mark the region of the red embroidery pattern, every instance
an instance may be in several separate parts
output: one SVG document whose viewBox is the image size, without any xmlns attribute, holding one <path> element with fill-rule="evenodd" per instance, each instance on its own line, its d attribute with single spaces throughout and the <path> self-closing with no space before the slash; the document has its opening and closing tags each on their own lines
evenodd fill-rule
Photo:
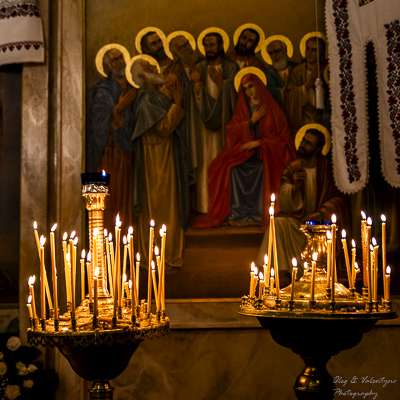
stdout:
<svg viewBox="0 0 400 400">
<path fill-rule="evenodd" d="M 340 97 L 344 129 L 346 134 L 344 148 L 349 182 L 359 181 L 361 177 L 361 173 L 358 165 L 359 159 L 357 153 L 357 133 L 359 128 L 357 124 L 356 109 L 354 100 L 355 96 L 353 84 L 352 63 L 352 47 L 350 41 L 350 33 L 348 27 L 349 23 L 348 7 L 348 0 L 333 0 L 332 3 L 338 50 L 340 61 L 339 65 L 340 75 Z"/>
<path fill-rule="evenodd" d="M 27 50 L 31 49 L 38 50 L 44 47 L 44 42 L 40 41 L 25 41 L 23 42 L 17 42 L 0 45 L 0 51 L 1 53 L 5 53 L 7 51 L 12 51 L 15 49 L 18 51 L 24 48 Z"/>
<path fill-rule="evenodd" d="M 387 69 L 388 73 L 387 80 L 387 85 L 389 89 L 387 92 L 388 95 L 389 115 L 391 121 L 392 135 L 395 140 L 395 152 L 396 156 L 395 160 L 397 163 L 396 173 L 400 175 L 400 97 L 400 27 L 399 20 L 396 20 L 391 23 L 383 26 L 386 28 L 387 49 L 388 59 L 387 57 L 388 64 Z"/>
<path fill-rule="evenodd" d="M 40 13 L 39 8 L 37 5 L 27 3 L 23 3 L 7 7 L 0 7 L 0 20 L 8 19 L 18 17 L 40 17 Z"/>
</svg>

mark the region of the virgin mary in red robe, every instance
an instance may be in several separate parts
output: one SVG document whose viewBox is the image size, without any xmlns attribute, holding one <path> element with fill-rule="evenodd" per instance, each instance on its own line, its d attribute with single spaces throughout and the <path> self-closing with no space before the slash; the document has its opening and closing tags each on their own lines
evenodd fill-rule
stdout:
<svg viewBox="0 0 400 400">
<path fill-rule="evenodd" d="M 218 227 L 226 220 L 231 221 L 243 221 L 260 223 L 262 231 L 266 229 L 269 221 L 269 210 L 271 194 L 279 192 L 280 178 L 286 164 L 295 159 L 295 150 L 285 117 L 281 109 L 260 79 L 255 74 L 247 74 L 242 78 L 238 94 L 238 100 L 235 112 L 233 117 L 226 127 L 226 147 L 216 158 L 209 167 L 209 179 L 210 207 L 209 212 L 196 218 L 195 228 Z"/>
</svg>

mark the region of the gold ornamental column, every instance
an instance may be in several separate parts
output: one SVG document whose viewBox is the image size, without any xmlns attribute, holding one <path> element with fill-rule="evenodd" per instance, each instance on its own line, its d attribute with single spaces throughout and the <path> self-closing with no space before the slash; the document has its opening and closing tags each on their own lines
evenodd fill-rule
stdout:
<svg viewBox="0 0 400 400">
<path fill-rule="evenodd" d="M 103 297 L 111 297 L 107 289 L 107 278 L 105 257 L 103 231 L 104 233 L 104 211 L 106 207 L 106 202 L 109 195 L 108 188 L 110 176 L 104 172 L 102 173 L 85 173 L 81 174 L 82 178 L 82 196 L 85 200 L 85 206 L 88 211 L 89 229 L 89 247 L 91 255 L 90 270 L 92 280 L 94 275 L 94 266 L 93 259 L 94 251 L 96 251 L 97 257 L 97 265 L 99 269 L 98 282 L 98 292 L 99 298 Z M 93 232 L 97 229 L 98 231 L 96 243 L 97 245 L 94 250 Z"/>
</svg>

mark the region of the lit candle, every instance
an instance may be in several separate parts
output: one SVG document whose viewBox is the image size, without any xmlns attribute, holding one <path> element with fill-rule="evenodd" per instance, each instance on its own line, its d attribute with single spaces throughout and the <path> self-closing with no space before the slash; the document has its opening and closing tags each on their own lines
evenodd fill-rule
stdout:
<svg viewBox="0 0 400 400">
<path fill-rule="evenodd" d="M 125 235 L 123 237 L 124 251 L 123 258 L 123 262 L 122 277 L 125 275 L 126 278 L 126 266 L 127 262 L 128 244 L 127 239 Z M 120 291 L 122 292 L 121 298 L 123 296 L 123 292 L 125 284 L 125 281 L 123 280 L 122 279 Z M 120 303 L 120 305 L 121 307 L 122 303 Z"/>
<path fill-rule="evenodd" d="M 46 241 L 45 237 L 42 235 L 40 238 L 40 285 L 41 305 L 41 319 L 45 319 L 46 315 L 45 314 L 45 291 L 44 276 L 45 272 L 44 267 L 44 245 Z"/>
<path fill-rule="evenodd" d="M 276 295 L 277 299 L 280 299 L 280 292 L 279 275 L 278 260 L 277 256 L 276 241 L 275 229 L 274 214 L 274 209 L 271 205 L 270 210 L 270 223 L 272 226 L 272 242 L 274 258 L 275 277 L 276 283 L 275 281 L 276 287 Z"/>
<path fill-rule="evenodd" d="M 107 229 L 104 229 L 104 235 L 106 254 L 107 269 L 108 283 L 109 292 L 111 295 L 111 297 L 113 297 L 113 293 L 112 274 L 112 266 L 110 257 L 109 238 L 109 237 Z"/>
<path fill-rule="evenodd" d="M 269 286 L 269 271 L 268 260 L 268 256 L 266 253 L 264 256 L 263 272 L 265 279 L 265 283 L 268 288 Z"/>
<path fill-rule="evenodd" d="M 166 242 L 166 234 L 167 228 L 165 224 L 162 225 L 163 234 L 161 240 L 162 244 L 161 253 L 162 275 L 162 287 L 161 304 L 161 308 L 163 312 L 165 309 L 165 270 L 166 270 L 165 266 L 165 262 Z"/>
<path fill-rule="evenodd" d="M 292 270 L 292 274 L 291 291 L 291 301 L 295 300 L 294 299 L 295 286 L 295 282 L 297 274 L 297 269 L 298 271 L 297 264 L 297 260 L 298 259 L 294 258 L 292 260 L 292 266 L 293 266 Z"/>
<path fill-rule="evenodd" d="M 155 301 L 156 305 L 156 311 L 159 312 L 160 310 L 159 300 L 158 296 L 158 292 L 156 278 L 155 272 L 156 274 L 156 269 L 154 261 L 153 260 L 151 264 L 152 274 L 152 278 Z"/>
<path fill-rule="evenodd" d="M 314 252 L 312 256 L 312 269 L 311 288 L 311 301 L 314 301 L 315 299 L 315 282 L 316 266 L 316 262 L 318 257 L 318 253 Z"/>
<path fill-rule="evenodd" d="M 122 279 L 125 293 L 125 296 L 128 300 L 129 296 L 129 285 L 127 281 L 127 276 L 124 272 Z"/>
<path fill-rule="evenodd" d="M 89 298 L 89 303 L 92 303 L 93 297 L 93 292 L 92 281 L 90 263 L 91 265 L 91 255 L 90 250 L 87 255 L 86 265 L 87 271 L 88 286 Z"/>
<path fill-rule="evenodd" d="M 154 251 L 155 257 L 156 255 L 156 260 L 158 275 L 159 277 L 158 292 L 155 291 L 156 294 L 157 292 L 158 300 L 158 304 L 161 305 L 162 289 L 162 264 L 161 266 L 159 251 L 157 246 L 155 246 Z M 153 275 L 153 280 L 155 277 L 153 273 Z M 154 280 L 153 283 L 154 285 Z"/>
<path fill-rule="evenodd" d="M 151 306 L 152 286 L 152 278 L 151 265 L 153 253 L 154 228 L 154 220 L 151 220 L 150 223 L 149 242 L 148 269 L 148 286 L 147 313 L 150 314 L 151 310 Z"/>
<path fill-rule="evenodd" d="M 93 312 L 93 316 L 96 317 L 98 316 L 98 283 L 99 267 L 96 267 L 94 274 L 93 282 L 94 290 L 94 301 Z"/>
<path fill-rule="evenodd" d="M 374 249 L 372 243 L 370 246 L 370 262 L 366 265 L 368 265 L 368 301 L 371 302 L 372 302 L 372 295 L 373 291 L 372 282 L 372 277 L 373 261 Z"/>
<path fill-rule="evenodd" d="M 80 265 L 81 271 L 81 300 L 82 302 L 85 298 L 85 259 L 86 253 L 84 249 L 83 249 L 81 253 Z"/>
<path fill-rule="evenodd" d="M 30 295 L 32 300 L 31 299 L 32 308 L 33 318 L 36 318 L 37 314 L 36 313 L 35 299 L 34 292 L 34 286 L 33 286 L 35 282 L 35 275 L 29 277 L 28 282 Z"/>
<path fill-rule="evenodd" d="M 32 300 L 32 296 L 30 295 L 28 296 L 27 305 L 29 316 L 31 318 L 33 318 L 33 314 L 31 302 Z"/>
<path fill-rule="evenodd" d="M 360 270 L 358 266 L 358 263 L 356 262 L 354 263 L 355 267 L 355 272 L 354 276 L 353 287 L 357 286 L 356 285 L 357 274 L 361 271 Z"/>
<path fill-rule="evenodd" d="M 275 275 L 274 268 L 271 268 L 270 284 L 270 288 L 271 294 L 273 294 L 274 286 L 274 281 L 275 281 L 274 277 Z"/>
<path fill-rule="evenodd" d="M 114 251 L 112 238 L 112 234 L 110 232 L 108 238 L 109 246 L 109 250 L 111 261 L 111 263 L 109 263 L 109 283 L 110 293 L 112 297 L 113 299 L 114 297 L 114 282 L 113 284 L 115 270 L 114 259 Z"/>
<path fill-rule="evenodd" d="M 117 213 L 115 228 L 115 258 L 114 265 L 115 263 L 114 284 L 114 312 L 113 316 L 116 317 L 117 313 L 117 308 L 121 306 L 121 286 L 120 279 L 121 281 L 120 258 L 120 242 L 121 222 L 118 214 Z"/>
<path fill-rule="evenodd" d="M 274 218 L 274 208 L 271 206 L 269 210 L 270 218 L 269 228 L 268 247 L 267 258 L 268 262 L 267 267 L 268 265 L 268 281 L 270 275 L 272 260 L 273 260 L 272 255 L 272 247 L 273 231 L 272 222 Z"/>
<path fill-rule="evenodd" d="M 271 196 L 271 207 L 274 207 L 275 203 L 276 197 L 274 193 L 272 193 Z"/>
<path fill-rule="evenodd" d="M 363 267 L 363 287 L 366 288 L 368 284 L 367 272 L 368 266 L 368 252 L 367 231 L 367 219 L 366 215 L 364 211 L 361 211 L 362 220 L 361 221 L 361 239 L 362 237 L 361 244 L 362 249 Z"/>
<path fill-rule="evenodd" d="M 133 280 L 129 279 L 128 284 L 128 292 L 127 297 L 128 295 L 128 299 L 132 299 L 132 281 Z M 135 305 L 132 305 L 132 309 L 134 306 Z"/>
<path fill-rule="evenodd" d="M 356 243 L 354 239 L 352 239 L 352 260 L 351 264 L 352 278 L 352 287 L 356 288 L 356 274 L 355 270 L 356 260 Z"/>
<path fill-rule="evenodd" d="M 387 266 L 386 268 L 384 280 L 384 298 L 386 301 L 390 301 L 390 278 L 391 270 L 390 266 Z"/>
<path fill-rule="evenodd" d="M 308 270 L 308 263 L 306 262 L 304 262 L 304 274 L 306 274 Z"/>
<path fill-rule="evenodd" d="M 381 216 L 382 226 L 382 263 L 383 269 L 386 264 L 386 217 L 383 213 Z"/>
<path fill-rule="evenodd" d="M 335 284 L 336 264 L 336 225 L 337 219 L 335 214 L 333 214 L 331 219 L 332 221 L 332 259 L 331 280 L 331 302 L 334 303 L 335 301 Z"/>
<path fill-rule="evenodd" d="M 135 268 L 134 252 L 133 239 L 131 232 L 129 232 L 129 241 L 128 245 L 129 245 L 130 266 L 130 274 L 133 290 L 133 294 L 131 297 L 133 302 L 132 305 L 132 310 L 134 310 L 134 307 L 138 304 L 137 291 L 136 281 Z M 133 227 L 132 229 L 132 234 L 133 232 Z M 132 316 L 134 315 L 132 312 Z"/>
<path fill-rule="evenodd" d="M 76 258 L 78 238 L 79 237 L 75 237 L 73 241 L 72 261 L 71 268 L 71 279 L 72 299 L 72 307 L 75 311 L 76 307 Z"/>
<path fill-rule="evenodd" d="M 133 228 L 131 225 L 128 229 L 128 235 L 127 237 L 128 245 L 129 259 L 132 260 L 133 260 L 134 255 L 133 250 Z M 132 243 L 132 246 L 130 246 L 130 243 Z"/>
<path fill-rule="evenodd" d="M 331 271 L 332 257 L 331 259 L 332 249 L 332 233 L 329 229 L 326 233 L 327 241 L 327 286 L 325 287 L 329 288 L 331 283 L 330 281 Z"/>
<path fill-rule="evenodd" d="M 255 297 L 256 289 L 258 281 L 258 269 L 259 268 L 255 267 L 254 272 L 254 278 L 253 289 L 252 296 Z"/>
<path fill-rule="evenodd" d="M 140 267 L 140 255 L 138 252 L 136 255 L 136 283 L 138 299 L 139 299 L 139 285 Z M 138 303 L 137 304 L 138 306 Z"/>
<path fill-rule="evenodd" d="M 71 285 L 72 281 L 72 275 L 70 259 L 71 258 L 69 253 L 68 252 L 66 256 L 67 264 L 67 270 L 69 271 L 70 283 Z M 73 307 L 73 301 L 72 290 L 71 292 L 71 319 L 74 320 L 75 320 L 75 307 Z M 71 289 L 73 288 L 70 285 Z"/>
<path fill-rule="evenodd" d="M 342 244 L 345 257 L 345 261 L 347 272 L 349 289 L 350 288 L 352 287 L 352 277 L 350 264 L 348 251 L 346 237 L 346 232 L 343 228 L 342 233 Z"/>
<path fill-rule="evenodd" d="M 259 272 L 259 296 L 258 296 L 260 300 L 262 300 L 264 284 L 264 274 L 261 272 Z"/>
<path fill-rule="evenodd" d="M 372 242 L 372 243 L 374 247 L 374 265 L 372 279 L 373 277 L 373 299 L 374 301 L 378 301 L 378 255 L 379 247 L 376 239 L 374 238 L 373 237 Z"/>
<path fill-rule="evenodd" d="M 251 298 L 253 291 L 254 277 L 255 263 L 253 262 L 251 263 L 250 280 L 250 286 L 249 295 Z"/>
<path fill-rule="evenodd" d="M 56 268 L 55 249 L 55 243 L 54 232 L 57 228 L 57 224 L 54 224 L 52 228 L 51 227 L 50 238 L 51 255 L 52 275 L 53 288 L 54 310 L 54 318 L 58 320 L 58 304 L 57 285 L 57 277 L 56 279 L 57 272 Z"/>
<path fill-rule="evenodd" d="M 70 271 L 68 270 L 67 261 L 67 256 L 68 252 L 67 247 L 67 240 L 68 236 L 67 232 L 64 232 L 62 240 L 63 255 L 64 261 L 64 271 L 66 287 L 66 292 L 67 302 L 70 303 L 71 301 L 71 297 L 70 278 Z"/>
<path fill-rule="evenodd" d="M 371 238 L 371 230 L 372 220 L 369 216 L 367 219 L 367 222 L 366 237 L 367 255 L 367 267 L 370 275 L 372 272 L 372 266 L 370 266 L 371 259 L 369 255 L 368 257 L 368 251 L 370 246 Z M 367 285 L 368 285 L 370 280 L 368 278 L 367 281 Z"/>
</svg>

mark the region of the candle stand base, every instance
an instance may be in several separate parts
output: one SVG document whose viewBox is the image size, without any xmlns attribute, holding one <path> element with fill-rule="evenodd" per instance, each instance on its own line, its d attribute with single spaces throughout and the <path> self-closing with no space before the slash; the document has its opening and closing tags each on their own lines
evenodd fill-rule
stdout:
<svg viewBox="0 0 400 400">
<path fill-rule="evenodd" d="M 90 395 L 90 399 L 112 399 L 113 397 L 113 392 L 114 388 L 109 384 L 108 380 L 98 380 L 94 381 L 92 386 L 89 390 Z"/>
</svg>

